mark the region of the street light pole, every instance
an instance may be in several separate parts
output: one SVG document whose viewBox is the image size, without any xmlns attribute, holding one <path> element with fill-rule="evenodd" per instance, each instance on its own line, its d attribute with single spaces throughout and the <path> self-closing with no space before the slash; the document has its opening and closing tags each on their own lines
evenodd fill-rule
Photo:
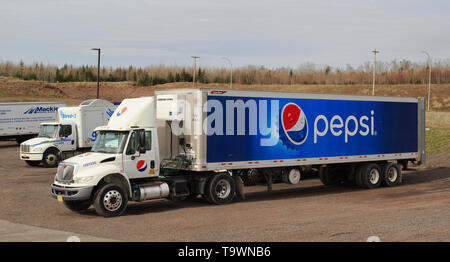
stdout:
<svg viewBox="0 0 450 262">
<path fill-rule="evenodd" d="M 193 76 L 193 88 L 195 87 L 195 83 L 196 69 L 196 59 L 201 57 L 197 56 L 192 56 L 190 57 L 194 59 L 194 63 Z"/>
<path fill-rule="evenodd" d="M 98 51 L 98 60 L 97 77 L 97 100 L 99 97 L 99 89 L 100 73 L 100 61 L 101 49 L 99 48 L 93 48 L 90 50 Z"/>
<path fill-rule="evenodd" d="M 427 51 L 423 51 L 421 52 L 428 56 L 427 62 L 429 70 L 428 79 L 428 88 L 427 107 L 427 111 L 430 111 L 430 100 L 431 82 L 431 58 Z"/>
<path fill-rule="evenodd" d="M 231 59 L 230 59 L 227 57 L 223 57 L 221 58 L 229 62 L 230 66 L 230 89 L 232 89 L 233 77 L 233 70 L 232 63 Z"/>
<path fill-rule="evenodd" d="M 376 54 L 380 52 L 381 51 L 379 51 L 375 49 L 372 51 L 374 54 L 374 59 L 373 74 L 373 83 L 372 96 L 376 95 L 375 94 L 375 85 L 376 69 Z"/>
</svg>

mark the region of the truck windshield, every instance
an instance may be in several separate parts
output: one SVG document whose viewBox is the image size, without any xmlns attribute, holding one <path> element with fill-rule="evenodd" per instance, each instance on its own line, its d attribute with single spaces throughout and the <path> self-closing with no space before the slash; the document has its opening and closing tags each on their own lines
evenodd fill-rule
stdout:
<svg viewBox="0 0 450 262">
<path fill-rule="evenodd" d="M 38 137 L 52 138 L 56 136 L 56 133 L 58 129 L 58 125 L 41 125 L 40 127 L 40 131 Z"/>
<path fill-rule="evenodd" d="M 93 146 L 91 151 L 93 152 L 108 153 L 114 153 L 114 154 L 123 152 L 123 149 L 127 139 L 128 133 L 129 132 L 119 131 L 99 131 L 95 142 Z"/>
</svg>

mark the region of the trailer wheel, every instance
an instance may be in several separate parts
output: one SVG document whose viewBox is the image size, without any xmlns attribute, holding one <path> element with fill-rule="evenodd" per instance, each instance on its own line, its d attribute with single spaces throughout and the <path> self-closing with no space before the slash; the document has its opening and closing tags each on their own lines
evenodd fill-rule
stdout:
<svg viewBox="0 0 450 262">
<path fill-rule="evenodd" d="M 87 201 L 65 201 L 63 202 L 66 207 L 72 211 L 78 212 L 81 211 L 88 209 L 91 205 L 92 204 L 90 200 L 85 200 Z"/>
<path fill-rule="evenodd" d="M 338 184 L 342 180 L 339 174 L 333 172 L 335 168 L 334 168 L 331 166 L 321 166 L 319 170 L 319 177 L 321 181 L 324 185 L 334 185 Z"/>
<path fill-rule="evenodd" d="M 355 171 L 354 180 L 355 180 L 355 184 L 361 187 L 365 187 L 364 186 L 361 181 L 361 175 L 364 165 L 361 165 L 357 167 Z"/>
<path fill-rule="evenodd" d="M 39 165 L 41 161 L 37 161 L 25 160 L 26 163 L 30 166 L 34 167 Z"/>
<path fill-rule="evenodd" d="M 113 217 L 120 216 L 125 210 L 127 206 L 128 201 L 128 197 L 126 192 L 123 187 L 117 184 L 113 183 L 109 183 L 101 186 L 97 191 L 94 196 L 93 204 L 98 215 L 105 217 Z"/>
<path fill-rule="evenodd" d="M 380 168 L 378 165 L 373 163 L 369 163 L 362 166 L 361 172 L 360 175 L 360 182 L 362 187 L 370 189 L 376 188 L 380 186 L 382 179 Z"/>
<path fill-rule="evenodd" d="M 383 167 L 382 176 L 382 185 L 386 186 L 391 187 L 398 185 L 400 183 L 401 175 L 401 171 L 400 167 L 397 164 L 390 162 Z"/>
<path fill-rule="evenodd" d="M 253 186 L 260 182 L 262 177 L 257 169 L 249 169 L 247 170 L 243 170 L 241 173 L 241 177 L 245 186 Z"/>
<path fill-rule="evenodd" d="M 282 170 L 282 181 L 286 183 L 291 184 L 293 185 L 298 183 L 300 181 L 301 177 L 301 172 L 296 168 L 287 168 Z"/>
<path fill-rule="evenodd" d="M 54 148 L 50 148 L 44 153 L 42 162 L 45 167 L 57 167 L 60 161 L 59 151 L 58 150 Z"/>
<path fill-rule="evenodd" d="M 222 172 L 224 173 L 218 173 L 212 176 L 206 185 L 205 190 L 205 196 L 207 200 L 211 203 L 219 205 L 223 204 L 227 204 L 231 202 L 235 195 L 236 188 L 234 180 L 228 173 Z"/>
</svg>

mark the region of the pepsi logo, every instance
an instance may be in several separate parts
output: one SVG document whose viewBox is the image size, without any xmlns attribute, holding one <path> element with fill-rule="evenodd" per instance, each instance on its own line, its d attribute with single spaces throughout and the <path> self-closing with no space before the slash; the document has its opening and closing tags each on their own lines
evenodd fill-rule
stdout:
<svg viewBox="0 0 450 262">
<path fill-rule="evenodd" d="M 123 115 L 126 111 L 127 109 L 127 107 L 123 107 L 120 111 L 118 111 L 116 115 L 119 116 Z"/>
<path fill-rule="evenodd" d="M 147 166 L 147 165 L 145 161 L 146 160 L 141 160 L 137 162 L 137 166 L 136 167 L 138 171 L 142 172 L 146 170 Z"/>
<path fill-rule="evenodd" d="M 292 144 L 296 145 L 300 145 L 305 142 L 308 135 L 308 125 L 306 116 L 303 110 L 296 104 L 292 103 L 287 103 L 284 107 L 281 114 L 281 120 L 284 133 L 286 137 Z"/>
<path fill-rule="evenodd" d="M 79 155 L 79 157 L 84 157 L 92 155 L 92 153 L 87 153 Z"/>
</svg>

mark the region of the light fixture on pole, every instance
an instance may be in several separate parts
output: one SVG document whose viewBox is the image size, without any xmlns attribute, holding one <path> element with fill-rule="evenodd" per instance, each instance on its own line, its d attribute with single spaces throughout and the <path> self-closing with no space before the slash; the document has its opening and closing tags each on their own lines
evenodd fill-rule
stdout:
<svg viewBox="0 0 450 262">
<path fill-rule="evenodd" d="M 196 71 L 196 60 L 201 57 L 198 56 L 192 56 L 190 57 L 194 59 L 193 77 L 193 88 L 195 87 L 195 83 Z"/>
<path fill-rule="evenodd" d="M 429 71 L 428 78 L 428 88 L 427 107 L 427 111 L 431 110 L 430 109 L 430 101 L 431 83 L 431 58 L 427 51 L 423 51 L 421 52 L 428 56 L 427 63 Z"/>
<path fill-rule="evenodd" d="M 372 96 L 376 95 L 375 94 L 375 86 L 376 70 L 376 54 L 380 52 L 379 50 L 374 49 L 372 52 L 374 53 L 374 57 L 373 74 L 373 83 Z"/>
<path fill-rule="evenodd" d="M 230 89 L 232 89 L 233 77 L 233 70 L 232 63 L 231 59 L 230 59 L 227 57 L 223 57 L 221 58 L 229 62 L 230 66 Z"/>
<path fill-rule="evenodd" d="M 97 100 L 99 97 L 99 89 L 100 73 L 100 61 L 101 49 L 99 48 L 93 48 L 90 50 L 98 51 L 98 60 L 97 77 Z"/>
</svg>

